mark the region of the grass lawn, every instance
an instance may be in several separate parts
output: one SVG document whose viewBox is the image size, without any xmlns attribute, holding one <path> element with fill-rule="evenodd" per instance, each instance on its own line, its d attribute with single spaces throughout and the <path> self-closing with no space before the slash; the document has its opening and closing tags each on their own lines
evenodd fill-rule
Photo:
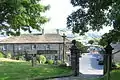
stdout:
<svg viewBox="0 0 120 80">
<path fill-rule="evenodd" d="M 0 61 L 0 80 L 34 80 L 34 78 L 35 78 L 39 77 L 37 78 L 50 77 L 59 76 L 71 74 L 71 69 L 67 68 L 68 67 L 62 68 L 57 66 L 49 65 L 38 65 L 34 67 L 31 66 L 31 63 L 27 62 L 12 62 Z"/>
<path fill-rule="evenodd" d="M 111 72 L 110 79 L 111 80 L 120 80 L 120 70 L 114 70 Z M 107 80 L 106 76 L 105 79 L 103 78 L 95 79 L 93 80 Z"/>
</svg>

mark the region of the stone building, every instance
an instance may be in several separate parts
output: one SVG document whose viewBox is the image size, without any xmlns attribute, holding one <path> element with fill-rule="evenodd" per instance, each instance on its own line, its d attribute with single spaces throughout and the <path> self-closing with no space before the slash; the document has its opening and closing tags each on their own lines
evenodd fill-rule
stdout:
<svg viewBox="0 0 120 80">
<path fill-rule="evenodd" d="M 46 56 L 46 57 L 50 59 L 54 59 L 54 56 L 57 55 L 59 60 L 63 59 L 63 53 L 69 52 L 70 45 L 71 45 L 69 40 L 67 38 L 63 39 L 64 38 L 60 35 L 58 34 L 45 34 L 41 35 L 33 34 L 23 34 L 19 36 L 12 36 L 6 39 L 0 41 L 0 50 L 6 54 L 9 52 L 10 53 L 14 56 L 22 54 L 23 55 L 24 55 L 26 51 L 29 54 L 37 54 L 41 55 L 42 54 Z M 63 40 L 64 40 L 65 45 L 63 45 Z"/>
</svg>

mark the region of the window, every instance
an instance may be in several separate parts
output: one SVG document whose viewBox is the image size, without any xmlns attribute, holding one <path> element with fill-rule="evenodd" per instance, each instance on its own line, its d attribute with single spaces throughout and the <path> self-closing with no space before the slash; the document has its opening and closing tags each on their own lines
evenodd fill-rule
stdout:
<svg viewBox="0 0 120 80">
<path fill-rule="evenodd" d="M 36 45 L 32 45 L 32 50 L 36 49 Z"/>
<path fill-rule="evenodd" d="M 21 50 L 21 46 L 18 46 L 18 50 Z"/>
<path fill-rule="evenodd" d="M 47 48 L 47 50 L 50 50 L 50 45 L 48 43 Z"/>
<path fill-rule="evenodd" d="M 2 50 L 5 51 L 7 50 L 7 45 L 3 45 Z"/>
</svg>

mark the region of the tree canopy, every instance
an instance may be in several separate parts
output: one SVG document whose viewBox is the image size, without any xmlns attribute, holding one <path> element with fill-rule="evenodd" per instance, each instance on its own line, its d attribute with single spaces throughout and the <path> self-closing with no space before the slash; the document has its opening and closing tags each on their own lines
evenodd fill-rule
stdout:
<svg viewBox="0 0 120 80">
<path fill-rule="evenodd" d="M 86 53 L 87 51 L 87 47 L 80 42 L 78 41 L 76 41 L 76 45 L 81 52 L 82 53 Z"/>
<path fill-rule="evenodd" d="M 98 43 L 100 45 L 104 47 L 108 44 L 107 43 L 106 39 L 103 38 L 102 37 Z"/>
<path fill-rule="evenodd" d="M 22 30 L 31 32 L 31 29 L 41 30 L 41 27 L 40 26 L 49 20 L 44 16 L 43 17 L 43 13 L 50 7 L 42 5 L 40 2 L 40 0 L 0 0 L 0 28 L 1 34 L 14 35 L 20 35 L 20 31 Z"/>
<path fill-rule="evenodd" d="M 88 43 L 92 45 L 94 42 L 94 40 L 89 40 Z"/>
<path fill-rule="evenodd" d="M 104 46 L 106 46 L 108 41 L 111 40 L 112 43 L 120 42 L 120 32 L 118 31 L 110 30 L 109 33 L 104 33 L 106 34 L 102 35 L 102 37 L 99 42 L 99 45 Z"/>
<path fill-rule="evenodd" d="M 120 31 L 120 8 L 119 3 L 120 5 L 120 0 L 71 0 L 71 3 L 74 7 L 78 7 L 79 9 L 75 11 L 71 14 L 68 16 L 67 21 L 67 26 L 68 28 L 72 28 L 72 31 L 76 33 L 84 34 L 84 33 L 89 31 L 90 30 L 98 30 L 98 31 L 103 28 L 107 26 L 112 26 L 113 24 L 114 30 L 114 31 L 118 31 L 116 32 Z"/>
</svg>

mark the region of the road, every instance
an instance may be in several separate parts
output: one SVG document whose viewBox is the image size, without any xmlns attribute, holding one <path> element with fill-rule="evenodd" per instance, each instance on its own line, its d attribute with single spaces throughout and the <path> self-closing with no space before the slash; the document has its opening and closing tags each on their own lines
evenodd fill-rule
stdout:
<svg viewBox="0 0 120 80">
<path fill-rule="evenodd" d="M 58 78 L 52 79 L 48 79 L 51 80 L 88 80 L 92 78 L 96 78 L 101 76 L 102 74 L 103 76 L 103 66 L 102 65 L 98 65 L 98 61 L 96 60 L 98 56 L 98 54 L 93 54 L 87 53 L 84 55 L 81 56 L 83 57 L 79 58 L 79 72 L 83 74 L 78 75 L 80 76 L 74 77 L 75 76 L 68 77 Z"/>
<path fill-rule="evenodd" d="M 82 56 L 79 60 L 79 72 L 86 75 L 103 75 L 103 65 L 98 65 L 98 61 L 96 60 L 99 54 L 85 53 L 87 54 L 83 55 Z"/>
</svg>

